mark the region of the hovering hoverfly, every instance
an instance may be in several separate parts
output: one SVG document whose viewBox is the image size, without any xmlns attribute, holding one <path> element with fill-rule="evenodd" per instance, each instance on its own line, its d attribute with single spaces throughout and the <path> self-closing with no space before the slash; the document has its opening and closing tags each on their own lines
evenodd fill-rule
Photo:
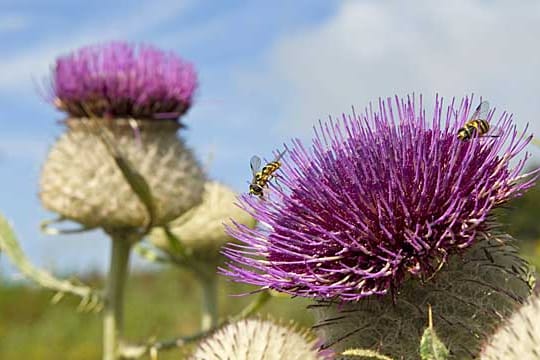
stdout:
<svg viewBox="0 0 540 360">
<path fill-rule="evenodd" d="M 277 175 L 273 174 L 281 167 L 281 163 L 279 161 L 286 151 L 285 149 L 283 152 L 279 153 L 273 161 L 265 165 L 261 168 L 261 159 L 257 156 L 253 156 L 250 161 L 250 165 L 253 176 L 252 180 L 249 186 L 249 193 L 256 196 L 263 197 L 263 188 L 266 187 L 269 181 Z"/>
<path fill-rule="evenodd" d="M 468 121 L 464 125 L 463 127 L 459 129 L 457 135 L 458 139 L 463 141 L 467 141 L 475 137 L 487 136 L 488 137 L 499 137 L 494 135 L 486 135 L 490 129 L 490 125 L 486 119 L 490 109 L 489 103 L 486 101 L 482 101 L 478 106 Z"/>
</svg>

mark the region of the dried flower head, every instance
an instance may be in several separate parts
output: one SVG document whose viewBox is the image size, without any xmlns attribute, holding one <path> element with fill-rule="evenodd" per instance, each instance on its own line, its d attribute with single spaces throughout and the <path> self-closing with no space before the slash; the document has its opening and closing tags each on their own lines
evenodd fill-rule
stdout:
<svg viewBox="0 0 540 360">
<path fill-rule="evenodd" d="M 244 243 L 240 245 L 231 244 L 225 252 L 232 261 L 224 272 L 237 280 L 301 296 L 321 298 L 339 298 L 344 301 L 353 301 L 375 294 L 381 295 L 396 289 L 409 276 L 426 280 L 438 271 L 452 254 L 461 253 L 490 231 L 490 214 L 493 209 L 518 196 L 533 185 L 535 177 L 518 176 L 529 154 L 512 163 L 531 139 L 525 131 L 519 134 L 510 114 L 503 113 L 497 121 L 493 121 L 494 112 L 490 111 L 487 121 L 503 131 L 498 137 L 476 137 L 468 141 L 459 140 L 456 133 L 471 116 L 472 99 L 464 98 L 457 109 L 453 100 L 444 114 L 442 99 L 437 98 L 431 121 L 426 116 L 421 97 L 419 107 L 414 98 L 380 100 L 377 108 L 370 107 L 362 114 L 343 115 L 343 120 L 321 123 L 309 152 L 298 139 L 288 148 L 276 184 L 272 181 L 264 199 L 243 195 L 240 204 L 262 225 L 253 230 L 241 225 L 229 229 L 231 235 Z"/>
<path fill-rule="evenodd" d="M 281 325 L 269 320 L 247 319 L 230 324 L 221 329 L 209 338 L 203 341 L 193 355 L 192 360 L 224 360 L 228 359 L 243 360 L 259 359 L 274 360 L 321 360 L 330 358 L 331 352 L 326 351 L 318 352 L 319 341 L 306 330 L 300 330 L 294 326 Z"/>
<path fill-rule="evenodd" d="M 171 52 L 165 52 L 151 46 L 143 45 L 136 46 L 125 42 L 112 42 L 102 45 L 86 46 L 70 54 L 57 59 L 51 79 L 52 92 L 51 96 L 56 106 L 73 117 L 105 116 L 143 118 L 167 118 L 176 119 L 189 109 L 197 83 L 196 73 L 193 66 Z"/>
<path fill-rule="evenodd" d="M 540 295 L 537 294 L 530 298 L 528 303 L 522 306 L 520 310 L 513 315 L 505 326 L 501 327 L 495 335 L 491 339 L 484 349 L 479 359 L 483 360 L 531 360 L 540 359 Z"/>
</svg>

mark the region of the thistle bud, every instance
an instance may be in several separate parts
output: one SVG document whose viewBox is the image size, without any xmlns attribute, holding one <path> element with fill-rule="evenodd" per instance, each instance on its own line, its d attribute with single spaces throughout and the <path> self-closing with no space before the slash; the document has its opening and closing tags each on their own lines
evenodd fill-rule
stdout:
<svg viewBox="0 0 540 360">
<path fill-rule="evenodd" d="M 227 325 L 200 343 L 190 360 L 250 360 L 254 359 L 277 360 L 329 360 L 331 353 L 327 351 L 319 352 L 317 348 L 319 343 L 317 339 L 306 330 L 301 330 L 297 327 L 292 325 L 281 325 L 269 320 L 248 319 Z"/>
</svg>

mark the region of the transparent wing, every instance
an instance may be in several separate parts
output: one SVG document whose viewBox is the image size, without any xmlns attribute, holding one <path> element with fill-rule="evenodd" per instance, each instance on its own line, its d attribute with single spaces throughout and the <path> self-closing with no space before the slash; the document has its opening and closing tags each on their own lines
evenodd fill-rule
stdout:
<svg viewBox="0 0 540 360">
<path fill-rule="evenodd" d="M 504 132 L 502 128 L 498 127 L 490 126 L 490 129 L 486 135 L 483 136 L 488 137 L 498 137 L 502 136 Z"/>
<path fill-rule="evenodd" d="M 475 111 L 471 117 L 470 116 L 470 121 L 480 119 L 484 120 L 486 119 L 490 109 L 490 106 L 488 101 L 483 101 L 476 107 Z"/>
<path fill-rule="evenodd" d="M 251 158 L 250 163 L 251 170 L 254 176 L 255 176 L 256 173 L 260 171 L 261 165 L 261 159 L 257 156 L 256 155 Z"/>
</svg>

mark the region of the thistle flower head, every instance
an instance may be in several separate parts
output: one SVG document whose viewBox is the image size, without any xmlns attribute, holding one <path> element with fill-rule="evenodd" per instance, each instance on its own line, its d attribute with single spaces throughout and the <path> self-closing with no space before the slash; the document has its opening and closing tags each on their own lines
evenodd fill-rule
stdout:
<svg viewBox="0 0 540 360">
<path fill-rule="evenodd" d="M 503 132 L 497 137 L 475 137 L 469 141 L 458 140 L 457 132 L 469 119 L 475 105 L 471 98 L 464 98 L 458 107 L 453 100 L 445 111 L 442 100 L 437 97 L 432 117 L 427 117 L 420 97 L 420 107 L 412 96 L 403 100 L 396 97 L 369 107 L 361 114 L 343 115 L 342 119 L 319 124 L 309 152 L 298 139 L 289 146 L 275 184 L 272 180 L 263 200 L 245 195 L 240 198 L 241 205 L 262 225 L 253 230 L 238 224 L 229 229 L 230 234 L 245 244 L 231 244 L 225 252 L 232 261 L 224 272 L 237 280 L 301 296 L 321 298 L 339 298 L 344 301 L 353 301 L 375 294 L 381 295 L 395 289 L 408 277 L 428 279 L 454 254 L 462 252 L 491 230 L 489 216 L 492 210 L 519 195 L 533 185 L 535 176 L 527 177 L 519 176 L 528 155 L 511 164 L 531 139 L 525 132 L 518 132 L 510 114 L 504 113 L 496 120 L 492 110 L 486 120 Z"/>
<path fill-rule="evenodd" d="M 492 337 L 483 351 L 480 358 L 482 360 L 501 360 L 536 359 L 540 358 L 540 295 L 536 294 L 529 299 L 528 303 L 522 306 L 509 320 L 507 324 L 499 329 L 496 334 Z"/>
<path fill-rule="evenodd" d="M 170 52 L 165 52 L 151 46 L 143 45 L 136 46 L 125 42 L 113 42 L 105 44 L 84 47 L 72 53 L 57 59 L 52 75 L 52 96 L 55 105 L 73 117 L 101 116 L 144 118 L 162 117 L 176 119 L 187 111 L 191 104 L 193 95 L 197 85 L 196 73 L 192 65 Z"/>
<path fill-rule="evenodd" d="M 250 359 L 285 360 L 318 360 L 329 359 L 332 353 L 328 351 L 318 352 L 319 342 L 315 336 L 304 330 L 300 330 L 294 326 L 281 325 L 269 320 L 247 319 L 226 326 L 201 343 L 193 355 L 192 360 L 223 360 L 227 359 L 246 360 Z"/>
</svg>

